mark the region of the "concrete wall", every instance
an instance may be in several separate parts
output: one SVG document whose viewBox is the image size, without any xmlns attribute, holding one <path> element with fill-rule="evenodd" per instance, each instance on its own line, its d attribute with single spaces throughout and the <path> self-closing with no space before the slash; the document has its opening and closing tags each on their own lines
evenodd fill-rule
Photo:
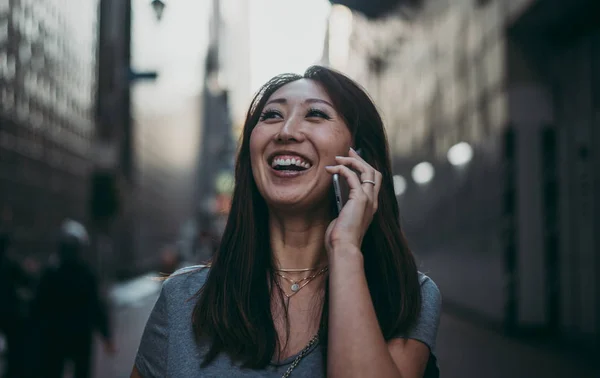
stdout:
<svg viewBox="0 0 600 378">
<path fill-rule="evenodd" d="M 579 38 L 557 53 L 553 60 L 555 83 L 561 89 L 562 95 L 557 101 L 557 125 L 561 143 L 559 144 L 560 206 L 560 270 L 561 326 L 573 336 L 594 335 L 600 339 L 600 244 L 598 236 L 600 229 L 600 213 L 597 206 L 600 201 L 600 142 L 598 138 L 600 127 L 600 76 L 598 69 L 600 58 L 600 28 L 593 33 Z"/>
<path fill-rule="evenodd" d="M 599 279 L 598 236 L 600 212 L 594 210 L 598 205 L 598 150 L 597 131 L 600 127 L 597 115 L 600 108 L 600 76 L 597 65 L 600 60 L 600 29 L 595 18 L 589 17 L 595 10 L 593 1 L 574 1 L 567 4 L 556 1 L 548 0 L 537 4 L 525 13 L 511 29 L 509 83 L 511 121 L 518 126 L 523 140 L 521 178 L 520 266 L 519 317 L 523 324 L 545 325 L 552 330 L 579 341 L 598 339 L 600 327 Z M 550 130 L 556 134 L 556 141 L 549 147 L 556 150 L 556 168 L 548 162 L 553 158 L 543 154 L 542 129 Z"/>
</svg>

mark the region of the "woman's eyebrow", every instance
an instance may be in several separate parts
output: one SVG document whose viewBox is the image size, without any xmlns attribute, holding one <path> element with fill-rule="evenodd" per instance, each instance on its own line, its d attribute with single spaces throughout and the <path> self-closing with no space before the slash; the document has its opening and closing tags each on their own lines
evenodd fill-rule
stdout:
<svg viewBox="0 0 600 378">
<path fill-rule="evenodd" d="M 332 104 L 326 100 L 314 98 L 309 98 L 304 101 L 305 104 L 310 103 L 322 103 L 334 108 Z M 287 104 L 287 101 L 288 102 L 286 98 L 274 98 L 276 99 L 269 100 L 265 105 L 265 106 L 273 103 L 282 104 Z"/>
<path fill-rule="evenodd" d="M 327 105 L 333 108 L 334 108 L 332 104 L 329 102 L 325 100 L 321 99 L 312 98 L 310 99 L 305 100 L 305 103 L 322 103 Z"/>
</svg>

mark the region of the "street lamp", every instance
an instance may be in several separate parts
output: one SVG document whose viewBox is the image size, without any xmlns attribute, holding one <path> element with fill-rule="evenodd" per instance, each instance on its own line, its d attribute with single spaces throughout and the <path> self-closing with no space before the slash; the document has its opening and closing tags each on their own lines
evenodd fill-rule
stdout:
<svg viewBox="0 0 600 378">
<path fill-rule="evenodd" d="M 403 176 L 399 175 L 393 175 L 393 180 L 395 195 L 398 196 L 402 195 L 405 191 L 407 187 L 407 185 L 406 181 Z"/>
<path fill-rule="evenodd" d="M 434 178 L 435 172 L 434 168 L 431 163 L 427 162 L 421 162 L 415 166 L 412 170 L 412 177 L 415 182 L 420 185 L 424 185 L 430 182 Z"/>
<path fill-rule="evenodd" d="M 462 166 L 468 163 L 472 160 L 473 156 L 473 149 L 468 143 L 464 142 L 459 142 L 461 143 L 456 144 L 450 148 L 447 154 L 448 161 L 454 166 Z"/>
<path fill-rule="evenodd" d="M 155 13 L 157 20 L 160 21 L 164 12 L 165 4 L 163 1 L 159 0 L 151 0 L 151 5 Z"/>
</svg>

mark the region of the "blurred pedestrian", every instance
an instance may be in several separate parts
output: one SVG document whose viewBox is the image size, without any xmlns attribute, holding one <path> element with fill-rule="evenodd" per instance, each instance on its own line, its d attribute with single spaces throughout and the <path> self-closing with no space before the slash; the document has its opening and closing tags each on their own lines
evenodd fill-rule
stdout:
<svg viewBox="0 0 600 378">
<path fill-rule="evenodd" d="M 83 254 L 88 242 L 87 232 L 81 224 L 73 221 L 68 221 L 63 224 L 59 242 L 57 259 L 43 271 L 33 305 L 32 312 L 39 336 L 39 377 L 50 378 L 62 378 L 66 362 L 71 361 L 74 366 L 74 377 L 79 378 L 86 378 L 91 376 L 94 336 L 96 330 L 102 336 L 106 352 L 112 354 L 114 351 L 109 324 L 109 320 L 107 307 L 101 297 L 98 280 L 91 267 L 84 261 Z"/>
<path fill-rule="evenodd" d="M 160 272 L 164 274 L 169 275 L 178 269 L 179 269 L 182 262 L 182 255 L 177 245 L 168 245 L 163 247 L 160 253 Z"/>
<path fill-rule="evenodd" d="M 25 304 L 19 293 L 20 288 L 26 286 L 29 282 L 28 276 L 22 268 L 19 263 L 10 258 L 9 251 L 11 244 L 11 239 L 8 232 L 0 232 L 0 333 L 4 335 L 7 350 L 6 357 L 6 362 L 3 377 L 8 378 L 18 377 L 20 378 L 24 376 L 25 359 L 25 346 L 23 342 L 24 337 L 26 311 L 25 310 Z"/>
</svg>

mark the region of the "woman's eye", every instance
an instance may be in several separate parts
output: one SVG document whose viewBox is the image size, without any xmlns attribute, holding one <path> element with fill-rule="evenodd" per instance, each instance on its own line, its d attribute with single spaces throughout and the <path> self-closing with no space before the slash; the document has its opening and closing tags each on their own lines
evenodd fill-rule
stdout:
<svg viewBox="0 0 600 378">
<path fill-rule="evenodd" d="M 308 118 L 315 117 L 322 118 L 328 120 L 332 118 L 328 115 L 328 114 L 321 110 L 317 109 L 310 109 L 307 115 Z"/>
<path fill-rule="evenodd" d="M 270 119 L 282 118 L 282 116 L 280 112 L 273 110 L 265 110 L 261 115 L 260 120 L 262 121 Z"/>
</svg>

